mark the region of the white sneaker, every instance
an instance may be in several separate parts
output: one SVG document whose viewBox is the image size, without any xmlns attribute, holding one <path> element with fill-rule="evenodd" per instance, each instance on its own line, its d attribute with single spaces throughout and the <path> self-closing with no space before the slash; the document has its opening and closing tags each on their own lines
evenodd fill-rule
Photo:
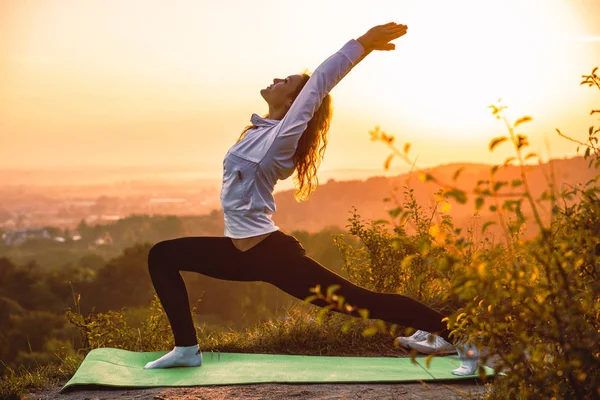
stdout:
<svg viewBox="0 0 600 400">
<path fill-rule="evenodd" d="M 410 343 L 419 342 L 425 340 L 429 337 L 430 333 L 425 331 L 419 330 L 417 330 L 414 334 L 408 337 L 398 337 L 397 336 L 396 341 L 398 341 L 400 345 L 406 348 L 408 348 Z"/>
<path fill-rule="evenodd" d="M 475 346 L 471 344 L 461 344 L 457 344 L 459 357 L 461 361 L 461 366 L 458 368 L 453 370 L 452 374 L 456 375 L 461 376 L 473 375 L 477 373 L 479 364 L 479 360 L 481 353 L 479 349 Z"/>
<path fill-rule="evenodd" d="M 442 337 L 434 335 L 430 335 L 427 339 L 419 342 L 409 343 L 409 347 L 418 351 L 425 354 L 453 354 L 457 352 L 457 349 L 450 343 L 444 340 Z"/>
</svg>

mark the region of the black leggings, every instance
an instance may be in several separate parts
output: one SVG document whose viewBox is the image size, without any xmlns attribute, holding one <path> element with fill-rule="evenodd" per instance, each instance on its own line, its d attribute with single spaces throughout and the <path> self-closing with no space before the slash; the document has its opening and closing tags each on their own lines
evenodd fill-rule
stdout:
<svg viewBox="0 0 600 400">
<path fill-rule="evenodd" d="M 197 344 L 196 330 L 193 324 L 186 287 L 180 271 L 194 271 L 213 278 L 235 281 L 260 281 L 272 284 L 298 299 L 303 300 L 312 294 L 309 289 L 319 284 L 324 294 L 328 286 L 336 284 L 341 286 L 335 293 L 343 296 L 349 305 L 369 309 L 369 318 L 379 319 L 400 325 L 437 333 L 448 340 L 446 325 L 442 321 L 444 315 L 415 300 L 399 294 L 379 293 L 355 285 L 307 256 L 305 250 L 295 238 L 276 230 L 258 244 L 246 251 L 241 251 L 235 247 L 231 239 L 227 237 L 186 237 L 163 241 L 156 244 L 151 248 L 148 258 L 149 271 L 153 284 L 171 325 L 173 332 L 176 346 L 189 346 Z M 328 304 L 323 300 L 318 299 L 311 303 L 322 307 Z"/>
</svg>

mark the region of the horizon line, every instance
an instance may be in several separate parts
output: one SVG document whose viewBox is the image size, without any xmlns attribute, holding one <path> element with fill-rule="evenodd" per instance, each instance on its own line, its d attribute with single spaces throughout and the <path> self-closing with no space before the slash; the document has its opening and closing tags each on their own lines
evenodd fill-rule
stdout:
<svg viewBox="0 0 600 400">
<path fill-rule="evenodd" d="M 127 169 L 125 168 L 135 169 L 170 168 L 209 167 L 214 169 L 214 164 L 200 163 L 182 163 L 180 164 L 145 164 L 123 165 L 99 165 L 95 164 L 85 165 L 79 165 L 75 164 L 71 165 L 29 166 L 0 166 L 0 171 L 15 171 L 50 170 L 79 169 Z M 340 170 L 353 171 L 373 171 L 380 170 L 386 172 L 383 168 L 358 168 L 349 166 L 347 167 L 325 168 L 319 169 L 319 172 L 340 171 Z M 450 161 L 452 162 L 441 163 L 424 167 L 429 168 L 439 166 L 457 164 L 497 165 L 493 163 L 478 162 L 470 161 Z M 552 157 L 548 160 L 562 160 L 583 157 L 583 155 L 572 155 L 574 156 Z M 404 169 L 396 167 L 389 170 Z"/>
</svg>

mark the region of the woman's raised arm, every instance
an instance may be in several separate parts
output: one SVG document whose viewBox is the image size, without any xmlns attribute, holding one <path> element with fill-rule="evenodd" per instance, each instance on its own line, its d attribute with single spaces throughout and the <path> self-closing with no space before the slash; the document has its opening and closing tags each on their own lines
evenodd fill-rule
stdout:
<svg viewBox="0 0 600 400">
<path fill-rule="evenodd" d="M 350 70 L 367 55 L 374 50 L 390 51 L 395 49 L 395 45 L 389 42 L 406 34 L 408 26 L 392 23 L 373 27 L 358 39 L 349 41 L 338 51 L 324 61 L 312 74 L 310 78 L 298 95 L 276 129 L 272 144 L 262 160 L 262 164 L 272 162 L 279 158 L 286 159 L 293 155 L 300 137 L 325 97 Z"/>
</svg>

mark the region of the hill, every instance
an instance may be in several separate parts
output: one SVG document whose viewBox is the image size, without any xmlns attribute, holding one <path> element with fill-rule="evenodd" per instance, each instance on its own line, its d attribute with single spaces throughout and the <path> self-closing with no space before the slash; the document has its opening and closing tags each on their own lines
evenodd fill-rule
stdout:
<svg viewBox="0 0 600 400">
<path fill-rule="evenodd" d="M 401 205 L 404 201 L 403 191 L 406 186 L 412 188 L 417 201 L 423 208 L 435 204 L 434 193 L 442 187 L 432 182 L 423 182 L 417 178 L 420 173 L 430 174 L 440 181 L 453 184 L 471 194 L 479 180 L 490 179 L 491 165 L 464 163 L 453 163 L 391 177 L 373 177 L 366 180 L 335 181 L 331 179 L 317 189 L 307 202 L 298 202 L 294 199 L 292 190 L 281 192 L 275 195 L 277 210 L 273 218 L 276 224 L 284 231 L 301 230 L 316 232 L 326 226 L 345 227 L 353 206 L 364 219 L 389 219 L 388 210 L 396 207 L 394 197 Z M 556 159 L 546 163 L 528 166 L 527 178 L 532 192 L 536 200 L 548 187 L 548 183 L 553 171 L 558 189 L 586 182 L 596 176 L 600 171 L 588 167 L 588 162 L 581 157 L 566 159 Z M 451 214 L 456 225 L 464 227 L 472 221 L 475 210 L 474 203 L 476 195 L 470 195 L 467 204 L 461 205 L 451 200 L 452 209 Z M 520 178 L 520 168 L 510 165 L 499 169 L 494 179 L 511 181 Z M 492 213 L 485 206 L 480 213 L 483 220 L 493 217 Z M 457 180 L 453 183 L 453 177 L 456 171 L 463 168 Z M 512 193 L 504 188 L 500 193 Z M 391 198 L 392 202 L 384 202 L 384 198 Z M 543 216 L 549 219 L 549 212 Z M 521 192 L 521 188 L 512 192 Z M 528 214 L 525 206 L 523 212 Z"/>
</svg>

